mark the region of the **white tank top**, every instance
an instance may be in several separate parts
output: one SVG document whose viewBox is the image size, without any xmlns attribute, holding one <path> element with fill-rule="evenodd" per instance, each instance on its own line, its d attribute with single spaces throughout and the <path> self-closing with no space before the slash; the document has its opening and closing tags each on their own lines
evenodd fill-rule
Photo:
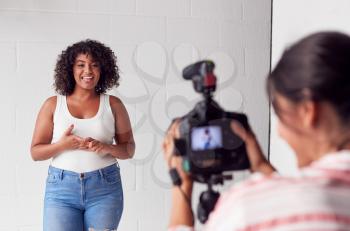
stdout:
<svg viewBox="0 0 350 231">
<path fill-rule="evenodd" d="M 57 100 L 56 109 L 54 115 L 54 125 L 52 142 L 57 142 L 70 125 L 74 124 L 73 134 L 82 137 L 82 138 L 91 137 L 104 143 L 112 144 L 115 134 L 115 122 L 109 101 L 109 95 L 101 94 L 98 112 L 93 118 L 83 119 L 76 118 L 70 114 L 67 104 L 66 96 L 57 95 Z M 57 168 L 72 171 L 79 173 L 93 171 L 113 164 L 117 162 L 116 158 L 110 155 L 106 155 L 102 156 L 93 152 L 78 149 L 76 150 L 69 150 L 58 154 L 52 158 L 51 165 Z"/>
</svg>

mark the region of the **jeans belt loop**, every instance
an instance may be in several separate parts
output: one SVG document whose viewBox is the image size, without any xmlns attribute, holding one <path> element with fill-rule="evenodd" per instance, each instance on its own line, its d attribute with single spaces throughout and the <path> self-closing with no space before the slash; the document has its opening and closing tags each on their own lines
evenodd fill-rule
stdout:
<svg viewBox="0 0 350 231">
<path fill-rule="evenodd" d="M 103 178 L 104 180 L 104 175 L 101 169 L 98 170 L 102 180 Z"/>
<path fill-rule="evenodd" d="M 63 178 L 63 174 L 64 170 L 63 169 L 60 171 L 60 175 L 59 176 L 61 181 Z"/>
</svg>

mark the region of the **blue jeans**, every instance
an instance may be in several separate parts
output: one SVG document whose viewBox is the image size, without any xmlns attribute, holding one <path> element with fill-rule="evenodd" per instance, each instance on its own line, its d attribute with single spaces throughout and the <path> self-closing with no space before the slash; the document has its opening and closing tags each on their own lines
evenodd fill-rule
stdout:
<svg viewBox="0 0 350 231">
<path fill-rule="evenodd" d="M 107 230 L 116 230 L 118 226 L 123 210 L 123 194 L 119 167 L 115 164 L 95 171 L 84 173 L 77 173 L 60 169 L 50 166 L 48 172 L 46 187 L 44 206 L 44 214 L 43 231 L 83 231 L 92 230 L 96 231 Z"/>
</svg>

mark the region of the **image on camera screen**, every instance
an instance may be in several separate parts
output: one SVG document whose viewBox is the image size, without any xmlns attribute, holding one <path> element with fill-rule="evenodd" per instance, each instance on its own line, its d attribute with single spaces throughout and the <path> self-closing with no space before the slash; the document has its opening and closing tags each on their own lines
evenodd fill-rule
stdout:
<svg viewBox="0 0 350 231">
<path fill-rule="evenodd" d="M 200 151 L 212 149 L 220 148 L 223 146 L 222 141 L 222 134 L 220 126 L 206 126 L 204 127 L 200 127 L 192 128 L 191 133 L 191 147 L 193 151 Z"/>
</svg>

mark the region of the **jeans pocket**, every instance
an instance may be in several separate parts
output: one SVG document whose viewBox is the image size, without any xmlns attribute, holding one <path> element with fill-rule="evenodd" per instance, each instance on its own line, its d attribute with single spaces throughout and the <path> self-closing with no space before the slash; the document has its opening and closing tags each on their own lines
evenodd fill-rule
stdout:
<svg viewBox="0 0 350 231">
<path fill-rule="evenodd" d="M 58 182 L 59 178 L 59 176 L 54 174 L 50 174 L 50 172 L 47 177 L 47 181 L 46 179 L 47 184 L 54 184 Z"/>
<path fill-rule="evenodd" d="M 115 184 L 120 182 L 120 176 L 119 171 L 114 171 L 110 173 L 104 175 L 105 182 L 108 184 Z"/>
</svg>

